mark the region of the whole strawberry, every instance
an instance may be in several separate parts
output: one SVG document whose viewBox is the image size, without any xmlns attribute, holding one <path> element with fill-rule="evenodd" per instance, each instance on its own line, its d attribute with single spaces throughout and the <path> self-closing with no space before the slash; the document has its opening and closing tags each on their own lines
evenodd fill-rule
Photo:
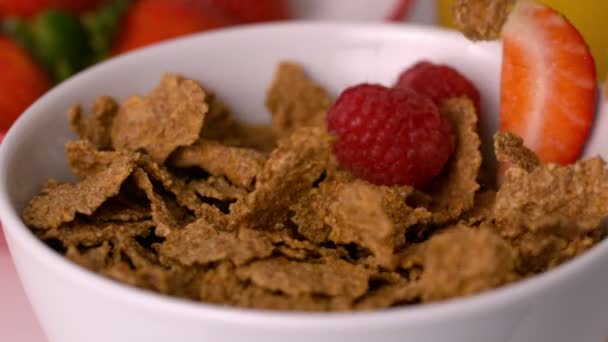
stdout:
<svg viewBox="0 0 608 342">
<path fill-rule="evenodd" d="M 188 0 L 208 7 L 215 8 L 229 16 L 234 18 L 240 22 L 248 23 L 270 21 L 284 20 L 289 18 L 288 4 L 286 0 Z"/>
<path fill-rule="evenodd" d="M 78 14 L 83 12 L 92 10 L 96 8 L 105 1 L 103 0 L 0 0 L 0 13 L 3 13 L 8 16 L 31 17 L 42 11 L 50 9 L 55 9 L 66 10 L 74 14 Z"/>
<path fill-rule="evenodd" d="M 27 107 L 48 90 L 50 86 L 50 82 L 44 72 L 27 53 L 27 52 L 7 37 L 0 36 L 0 65 L 4 66 L 0 74 L 0 132 L 5 132 Z"/>
<path fill-rule="evenodd" d="M 218 10 L 190 0 L 139 0 L 132 5 L 126 13 L 119 29 L 113 49 L 114 54 L 122 53 L 165 40 L 189 34 L 227 26 L 236 23 L 234 19 L 230 18 Z"/>
<path fill-rule="evenodd" d="M 46 10 L 39 13 L 30 20 L 24 20 L 17 18 L 6 19 L 4 27 L 7 33 L 22 46 L 43 66 L 56 82 L 60 82 L 88 66 L 92 61 L 92 51 L 87 33 L 81 24 L 79 18 L 59 10 Z"/>
<path fill-rule="evenodd" d="M 479 92 L 473 83 L 462 74 L 450 66 L 446 65 L 433 64 L 427 61 L 418 62 L 418 63 L 406 70 L 400 75 L 395 87 L 412 89 L 431 98 L 439 107 L 444 100 L 455 97 L 467 96 L 474 104 L 478 113 L 480 110 L 480 96 Z"/>
<path fill-rule="evenodd" d="M 339 137 L 333 149 L 340 164 L 356 176 L 380 185 L 408 185 L 420 188 L 424 186 L 434 177 L 439 174 L 455 149 L 455 138 L 451 124 L 439 111 L 438 107 L 427 97 L 409 89 L 389 88 L 380 85 L 362 84 L 347 89 L 343 92 L 329 111 L 327 117 L 328 129 Z"/>
</svg>

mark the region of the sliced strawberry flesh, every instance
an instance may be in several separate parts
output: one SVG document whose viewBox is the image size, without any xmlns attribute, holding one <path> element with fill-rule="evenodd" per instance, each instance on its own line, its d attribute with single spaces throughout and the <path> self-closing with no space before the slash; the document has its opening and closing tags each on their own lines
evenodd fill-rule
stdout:
<svg viewBox="0 0 608 342">
<path fill-rule="evenodd" d="M 597 91 L 595 67 L 590 52 L 581 35 L 568 21 L 548 7 L 529 1 L 520 1 L 514 9 L 503 29 L 504 48 L 501 87 L 501 107 L 500 128 L 522 136 L 526 145 L 537 153 L 542 161 L 567 164 L 576 160 L 583 148 L 588 136 L 594 115 Z"/>
</svg>

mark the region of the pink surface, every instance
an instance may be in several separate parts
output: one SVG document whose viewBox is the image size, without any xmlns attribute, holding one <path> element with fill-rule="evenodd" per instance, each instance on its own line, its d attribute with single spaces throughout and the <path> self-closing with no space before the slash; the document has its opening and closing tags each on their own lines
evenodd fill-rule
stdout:
<svg viewBox="0 0 608 342">
<path fill-rule="evenodd" d="M 33 313 L 19 280 L 8 250 L 1 224 L 0 227 L 0 341 L 31 342 L 43 342 L 47 341 Z M 4 137 L 4 134 L 0 132 L 0 143 Z"/>
<path fill-rule="evenodd" d="M 9 252 L 1 225 L 0 226 L 0 341 L 31 342 L 45 342 L 47 340 L 43 333 L 33 312 L 19 280 Z M 0 131 L 0 141 L 1 143 L 6 133 Z"/>
<path fill-rule="evenodd" d="M 0 247 L 0 341 L 31 342 L 45 342 L 47 341 L 31 309 L 28 301 L 22 288 L 11 259 L 3 237 Z"/>
</svg>

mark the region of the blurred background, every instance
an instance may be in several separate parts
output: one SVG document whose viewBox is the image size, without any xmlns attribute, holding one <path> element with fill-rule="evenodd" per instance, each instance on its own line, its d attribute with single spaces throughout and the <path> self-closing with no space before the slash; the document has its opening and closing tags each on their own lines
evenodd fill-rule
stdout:
<svg viewBox="0 0 608 342">
<path fill-rule="evenodd" d="M 421 24 L 451 26 L 450 10 L 453 0 L 0 0 L 0 136 L 7 131 L 16 118 L 33 102 L 52 87 L 87 67 L 104 60 L 152 44 L 184 35 L 240 25 L 285 20 L 352 20 L 408 22 Z M 608 35 L 603 34 L 601 25 L 608 20 L 608 0 L 540 0 L 555 7 L 567 16 L 580 29 L 591 46 L 598 63 L 598 75 L 605 76 L 608 56 Z"/>
<path fill-rule="evenodd" d="M 312 20 L 389 21 L 451 27 L 450 11 L 453 0 L 0 0 L 0 139 L 20 114 L 33 102 L 54 86 L 82 70 L 100 61 L 162 41 L 190 34 L 240 25 L 287 20 Z M 0 277 L 1 281 L 0 304 L 10 310 L 0 310 L 0 340 L 32 342 L 44 341 L 17 279 L 5 246 L 0 227 Z M 580 30 L 591 47 L 597 63 L 599 77 L 603 79 L 608 71 L 608 36 L 603 29 L 603 24 L 608 21 L 608 0 L 538 0 L 553 6 L 568 17 Z"/>
</svg>

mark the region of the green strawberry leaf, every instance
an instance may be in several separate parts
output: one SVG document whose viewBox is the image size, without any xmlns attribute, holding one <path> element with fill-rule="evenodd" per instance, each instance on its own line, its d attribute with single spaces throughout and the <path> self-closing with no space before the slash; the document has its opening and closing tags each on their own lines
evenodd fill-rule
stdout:
<svg viewBox="0 0 608 342">
<path fill-rule="evenodd" d="M 131 1 L 127 0 L 115 0 L 96 11 L 84 15 L 82 19 L 83 24 L 89 36 L 90 43 L 94 53 L 94 60 L 97 61 L 103 60 L 109 56 L 113 40 L 121 20 L 124 14 L 129 7 Z"/>
<path fill-rule="evenodd" d="M 29 21 L 17 18 L 6 19 L 3 24 L 3 31 L 16 41 L 35 57 L 38 61 L 48 72 L 56 82 L 60 82 L 93 63 L 93 51 L 89 42 L 87 33 L 77 17 L 58 10 L 46 10 L 41 12 Z"/>
</svg>

